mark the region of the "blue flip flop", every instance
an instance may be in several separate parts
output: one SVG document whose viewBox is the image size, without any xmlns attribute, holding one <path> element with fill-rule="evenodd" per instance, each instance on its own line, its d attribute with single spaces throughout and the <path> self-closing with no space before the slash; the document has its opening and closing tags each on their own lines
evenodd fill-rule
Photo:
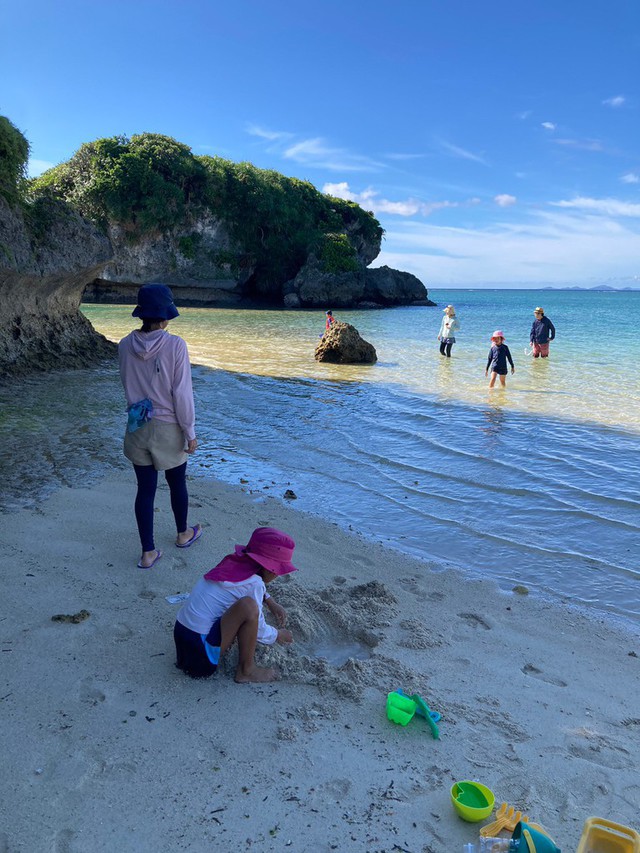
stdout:
<svg viewBox="0 0 640 853">
<path fill-rule="evenodd" d="M 187 548 L 189 547 L 200 538 L 203 532 L 201 525 L 198 524 L 191 528 L 193 530 L 193 534 L 187 542 L 180 544 L 176 541 L 176 547 L 181 548 Z"/>
<path fill-rule="evenodd" d="M 146 570 L 150 569 L 163 557 L 163 552 L 158 549 L 156 557 L 150 565 L 146 566 L 142 564 L 142 560 L 137 563 L 137 567 L 141 569 Z"/>
</svg>

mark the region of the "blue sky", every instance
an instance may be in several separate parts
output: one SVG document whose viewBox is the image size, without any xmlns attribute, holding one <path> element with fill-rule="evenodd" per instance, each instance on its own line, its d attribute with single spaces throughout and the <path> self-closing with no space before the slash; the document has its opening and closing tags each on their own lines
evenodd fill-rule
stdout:
<svg viewBox="0 0 640 853">
<path fill-rule="evenodd" d="M 413 272 L 429 287 L 616 283 L 640 287 L 640 4 L 635 0 L 401 0 L 116 0 L 98 3 L 93 0 L 0 0 L 0 109 L 28 136 L 32 147 L 31 174 L 70 157 L 80 144 L 100 137 L 149 131 L 167 134 L 191 146 L 195 154 L 215 154 L 311 181 L 318 189 L 355 200 L 376 213 L 387 233 L 377 262 Z"/>
</svg>

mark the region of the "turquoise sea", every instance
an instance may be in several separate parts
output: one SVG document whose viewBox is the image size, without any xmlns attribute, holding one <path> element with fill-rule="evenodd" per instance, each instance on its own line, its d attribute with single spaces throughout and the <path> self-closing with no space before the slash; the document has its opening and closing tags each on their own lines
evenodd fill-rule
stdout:
<svg viewBox="0 0 640 853">
<path fill-rule="evenodd" d="M 640 531 L 640 385 L 637 366 L 640 353 L 640 292 L 595 292 L 495 290 L 431 290 L 437 308 L 413 307 L 372 311 L 334 311 L 337 318 L 354 324 L 377 349 L 379 363 L 365 367 L 320 365 L 312 353 L 324 326 L 324 313 L 184 308 L 170 329 L 187 340 L 194 368 L 200 450 L 190 465 L 192 474 L 243 484 L 256 500 L 292 489 L 298 497 L 294 505 L 443 566 L 457 566 L 470 573 L 493 578 L 507 591 L 518 583 L 536 592 L 640 621 L 640 571 L 637 560 Z M 26 392 L 34 401 L 49 388 L 49 415 L 32 417 L 32 429 L 56 416 L 65 421 L 64 401 L 70 393 L 98 424 L 79 438 L 93 448 L 93 467 L 119 463 L 123 402 L 114 370 L 108 367 L 60 375 L 54 391 L 49 379 L 32 378 Z M 484 369 L 492 331 L 503 328 L 517 367 L 504 389 L 488 390 Z M 99 331 L 116 341 L 136 325 L 129 306 L 85 305 L 83 311 Z M 535 305 L 542 305 L 558 329 L 549 360 L 536 361 L 525 355 Z M 436 337 L 445 304 L 454 303 L 462 326 L 450 361 L 440 356 Z M 60 454 L 71 457 L 64 447 L 48 447 L 50 469 Z M 69 481 L 68 466 L 57 464 Z"/>
</svg>

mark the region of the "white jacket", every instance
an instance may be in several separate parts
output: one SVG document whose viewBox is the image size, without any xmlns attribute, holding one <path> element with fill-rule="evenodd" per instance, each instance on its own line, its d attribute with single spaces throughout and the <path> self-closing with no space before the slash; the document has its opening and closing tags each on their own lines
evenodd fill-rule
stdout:
<svg viewBox="0 0 640 853">
<path fill-rule="evenodd" d="M 455 315 L 451 317 L 444 313 L 439 333 L 439 337 L 443 339 L 451 337 L 455 337 L 455 332 L 460 329 L 460 324 Z"/>
</svg>

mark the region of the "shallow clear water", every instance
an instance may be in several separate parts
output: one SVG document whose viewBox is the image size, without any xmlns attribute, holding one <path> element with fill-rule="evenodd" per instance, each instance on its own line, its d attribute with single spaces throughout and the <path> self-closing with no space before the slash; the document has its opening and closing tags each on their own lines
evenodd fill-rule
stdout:
<svg viewBox="0 0 640 853">
<path fill-rule="evenodd" d="M 380 362 L 370 367 L 317 365 L 312 356 L 324 323 L 323 312 L 299 312 L 184 309 L 170 328 L 188 341 L 194 368 L 200 450 L 189 466 L 193 474 L 237 483 L 242 479 L 255 500 L 292 489 L 299 498 L 294 504 L 413 554 L 494 578 L 507 590 L 515 583 L 640 620 L 640 571 L 636 562 L 640 528 L 640 408 L 637 372 L 640 294 L 498 291 L 431 292 L 441 306 L 453 301 L 464 326 L 449 362 L 439 355 L 436 338 L 442 308 L 335 313 L 353 324 L 376 346 Z M 32 379 L 25 388 L 21 412 L 48 477 L 70 476 L 67 466 L 122 466 L 123 401 L 115 367 Z M 503 327 L 516 362 L 516 376 L 508 377 L 506 390 L 487 391 L 484 368 L 490 333 Z M 535 363 L 524 356 L 534 306 L 542 303 L 559 331 L 549 362 Z M 95 327 L 116 341 L 135 326 L 128 306 L 83 306 Z M 0 418 L 0 439 L 11 440 L 18 416 Z M 11 471 L 29 470 L 29 457 L 16 450 Z M 346 573 L 337 556 L 335 569 Z"/>
</svg>

